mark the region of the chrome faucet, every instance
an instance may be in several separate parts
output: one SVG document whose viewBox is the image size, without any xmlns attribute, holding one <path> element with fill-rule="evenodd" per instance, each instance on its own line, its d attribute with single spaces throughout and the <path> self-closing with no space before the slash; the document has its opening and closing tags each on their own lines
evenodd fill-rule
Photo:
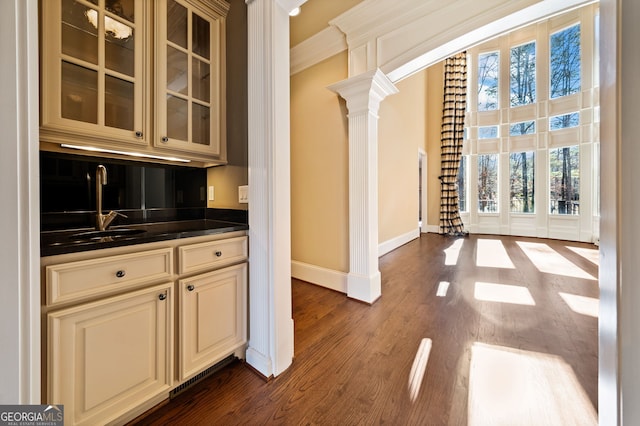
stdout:
<svg viewBox="0 0 640 426">
<path fill-rule="evenodd" d="M 102 165 L 98 165 L 96 171 L 96 229 L 100 231 L 104 231 L 118 215 L 122 216 L 126 218 L 127 216 L 112 210 L 106 215 L 102 214 L 102 186 L 107 184 L 107 169 Z"/>
</svg>

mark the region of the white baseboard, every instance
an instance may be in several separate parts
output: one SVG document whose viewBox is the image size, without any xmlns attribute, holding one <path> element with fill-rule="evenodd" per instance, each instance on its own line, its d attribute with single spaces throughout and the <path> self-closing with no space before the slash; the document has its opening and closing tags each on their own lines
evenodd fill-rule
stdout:
<svg viewBox="0 0 640 426">
<path fill-rule="evenodd" d="M 434 233 L 438 234 L 439 232 L 439 226 L 437 225 L 426 225 L 428 226 L 424 227 L 425 231 L 425 233 Z"/>
<path fill-rule="evenodd" d="M 378 248 L 378 255 L 382 256 L 411 241 L 417 238 L 419 238 L 420 234 L 419 228 L 416 229 L 404 234 L 381 243 L 379 243 Z"/>
<path fill-rule="evenodd" d="M 347 294 L 347 273 L 328 269 L 317 266 L 296 261 L 291 261 L 291 271 L 292 277 L 343 293 Z"/>
</svg>

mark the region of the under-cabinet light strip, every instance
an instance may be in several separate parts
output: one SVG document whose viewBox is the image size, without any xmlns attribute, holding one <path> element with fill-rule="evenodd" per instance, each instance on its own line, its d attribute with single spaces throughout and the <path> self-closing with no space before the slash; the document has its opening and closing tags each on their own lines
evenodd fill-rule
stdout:
<svg viewBox="0 0 640 426">
<path fill-rule="evenodd" d="M 65 144 L 59 145 L 63 148 L 67 148 L 95 152 L 115 154 L 136 157 L 155 159 L 170 161 L 187 163 L 191 162 L 191 160 L 174 157 L 167 157 L 141 153 L 135 152 L 128 152 L 108 149 L 100 148 L 89 146 L 81 146 Z"/>
</svg>

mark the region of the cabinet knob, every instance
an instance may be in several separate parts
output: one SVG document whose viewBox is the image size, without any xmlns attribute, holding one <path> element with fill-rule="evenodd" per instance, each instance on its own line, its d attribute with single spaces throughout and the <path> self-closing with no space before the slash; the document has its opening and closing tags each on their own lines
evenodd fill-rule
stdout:
<svg viewBox="0 0 640 426">
<path fill-rule="evenodd" d="M 163 143 L 167 143 L 169 139 L 167 136 L 163 136 L 161 139 L 161 140 Z"/>
<path fill-rule="evenodd" d="M 126 274 L 124 270 L 118 270 L 116 273 L 116 277 L 121 278 L 123 278 Z"/>
<path fill-rule="evenodd" d="M 167 295 L 164 293 L 163 293 L 158 296 L 159 300 L 164 301 L 166 299 Z"/>
<path fill-rule="evenodd" d="M 195 289 L 194 285 L 190 284 L 188 285 L 187 286 L 187 290 L 191 292 L 192 291 Z"/>
<path fill-rule="evenodd" d="M 143 136 L 143 132 L 139 131 L 137 131 L 136 130 L 135 135 L 138 138 L 142 138 Z"/>
<path fill-rule="evenodd" d="M 215 254 L 216 257 L 220 257 L 222 256 L 222 252 L 220 251 L 216 251 Z"/>
</svg>

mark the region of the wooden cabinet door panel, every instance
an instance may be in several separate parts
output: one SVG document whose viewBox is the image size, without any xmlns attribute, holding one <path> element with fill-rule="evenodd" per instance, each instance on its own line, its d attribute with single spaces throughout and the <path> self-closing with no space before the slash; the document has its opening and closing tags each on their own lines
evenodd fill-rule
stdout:
<svg viewBox="0 0 640 426">
<path fill-rule="evenodd" d="M 48 313 L 48 403 L 65 404 L 66 424 L 104 424 L 117 418 L 163 392 L 168 392 L 172 383 L 173 359 L 173 283 L 165 283 L 127 294 Z"/>
</svg>

